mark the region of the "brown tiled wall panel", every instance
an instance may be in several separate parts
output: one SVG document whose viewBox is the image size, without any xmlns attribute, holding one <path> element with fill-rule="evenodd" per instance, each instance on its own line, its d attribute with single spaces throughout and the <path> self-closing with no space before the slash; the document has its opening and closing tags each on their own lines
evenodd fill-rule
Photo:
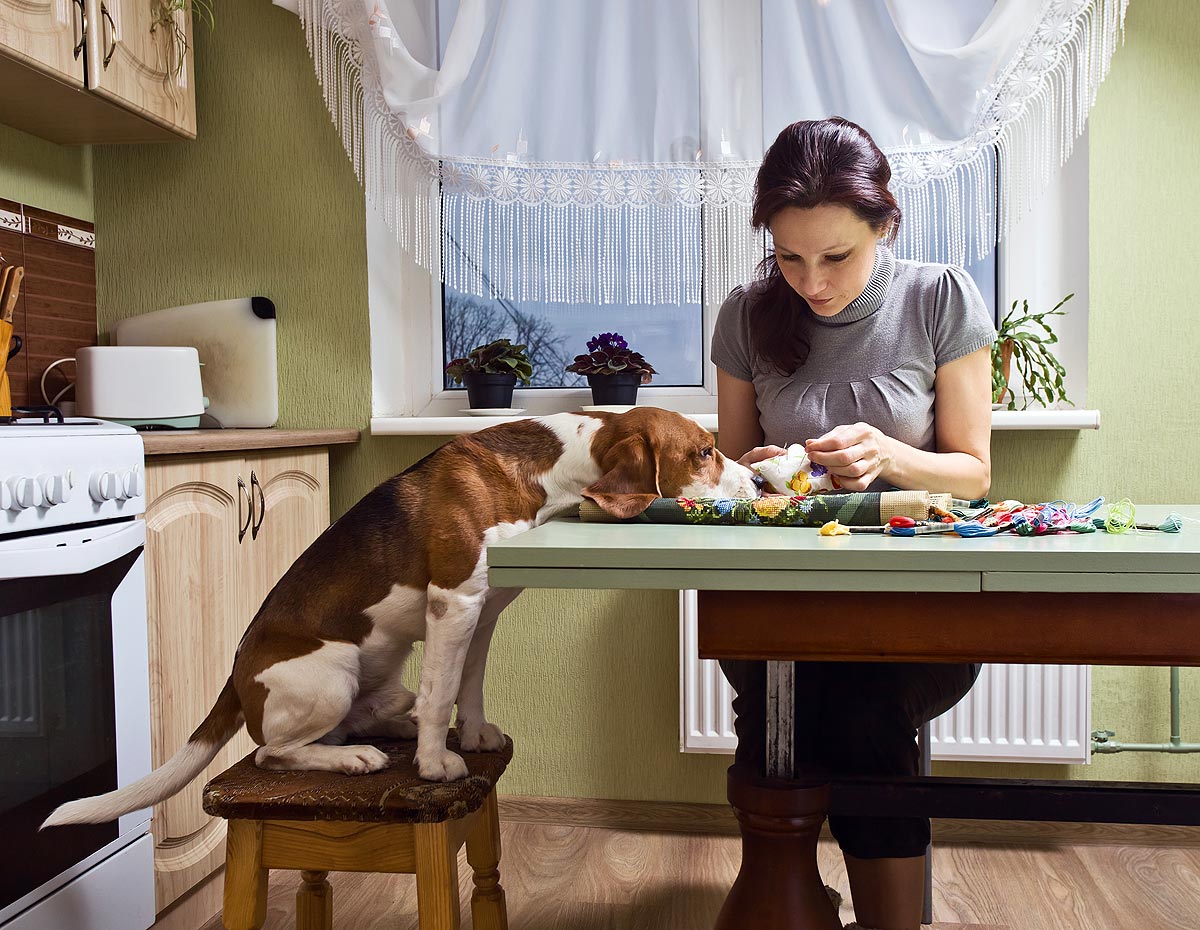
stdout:
<svg viewBox="0 0 1200 930">
<path fill-rule="evenodd" d="M 24 350 L 9 363 L 14 404 L 42 404 L 39 382 L 43 371 L 56 359 L 73 356 L 80 347 L 96 344 L 96 298 L 94 250 L 84 245 L 59 240 L 59 227 L 94 233 L 91 223 L 0 200 L 0 209 L 24 214 L 26 231 L 21 235 L 0 228 L 0 253 L 9 264 L 24 264 L 26 273 L 22 291 L 14 316 L 14 329 L 25 341 Z M 57 372 L 48 379 L 47 391 L 52 397 L 66 382 Z M 73 376 L 70 366 L 60 366 Z"/>
</svg>

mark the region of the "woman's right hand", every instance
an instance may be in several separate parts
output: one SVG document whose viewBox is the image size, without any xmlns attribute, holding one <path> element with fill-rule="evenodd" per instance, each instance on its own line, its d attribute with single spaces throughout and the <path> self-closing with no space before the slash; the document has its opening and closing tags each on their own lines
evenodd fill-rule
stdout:
<svg viewBox="0 0 1200 930">
<path fill-rule="evenodd" d="M 738 459 L 738 464 L 749 467 L 756 463 L 775 456 L 785 454 L 787 450 L 778 446 L 773 445 L 754 447 Z"/>
</svg>

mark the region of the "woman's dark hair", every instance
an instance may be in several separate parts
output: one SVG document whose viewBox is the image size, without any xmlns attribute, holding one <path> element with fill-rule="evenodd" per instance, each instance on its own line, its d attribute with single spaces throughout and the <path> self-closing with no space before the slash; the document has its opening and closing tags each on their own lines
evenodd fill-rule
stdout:
<svg viewBox="0 0 1200 930">
<path fill-rule="evenodd" d="M 866 131 L 841 116 L 828 119 L 796 122 L 782 130 L 765 155 L 756 180 L 752 222 L 755 229 L 764 230 L 776 214 L 786 207 L 811 208 L 828 204 L 839 204 L 850 209 L 877 232 L 887 231 L 887 242 L 894 242 L 902 214 L 888 187 L 892 172 L 886 158 Z M 766 256 L 758 269 L 766 287 L 752 309 L 752 350 L 784 374 L 794 373 L 806 360 L 810 348 L 798 324 L 804 308 L 803 299 L 785 282 L 772 251 Z"/>
</svg>

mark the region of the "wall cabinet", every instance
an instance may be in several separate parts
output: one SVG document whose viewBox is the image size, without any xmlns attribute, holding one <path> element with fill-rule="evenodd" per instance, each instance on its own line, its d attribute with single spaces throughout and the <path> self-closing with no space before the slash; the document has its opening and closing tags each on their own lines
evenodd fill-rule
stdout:
<svg viewBox="0 0 1200 930">
<path fill-rule="evenodd" d="M 153 765 L 160 766 L 183 745 L 211 707 L 228 676 L 242 634 L 268 592 L 298 556 L 329 524 L 328 455 L 325 447 L 239 453 L 150 456 L 147 460 L 147 569 Z M 186 789 L 155 808 L 153 815 L 157 907 L 159 912 L 223 864 L 225 821 L 204 814 L 200 798 L 205 783 L 254 748 L 244 729 Z"/>
<path fill-rule="evenodd" d="M 192 16 L 182 11 L 163 17 L 160 0 L 0 0 L 0 121 L 58 143 L 100 143 L 162 141 L 195 138 L 197 130 L 192 55 Z"/>
</svg>

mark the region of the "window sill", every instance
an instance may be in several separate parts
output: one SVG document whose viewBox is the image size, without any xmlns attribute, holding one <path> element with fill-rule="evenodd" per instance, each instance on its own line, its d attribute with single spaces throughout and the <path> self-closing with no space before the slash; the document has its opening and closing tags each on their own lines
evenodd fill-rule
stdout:
<svg viewBox="0 0 1200 930">
<path fill-rule="evenodd" d="M 373 435 L 455 435 L 471 433 L 496 425 L 531 418 L 525 415 L 508 417 L 457 416 L 390 416 L 372 417 L 369 431 Z M 1101 413 L 1097 410 L 1068 410 L 992 411 L 993 430 L 1070 430 L 1099 429 Z M 713 413 L 685 414 L 707 429 L 716 430 L 718 416 Z"/>
</svg>

